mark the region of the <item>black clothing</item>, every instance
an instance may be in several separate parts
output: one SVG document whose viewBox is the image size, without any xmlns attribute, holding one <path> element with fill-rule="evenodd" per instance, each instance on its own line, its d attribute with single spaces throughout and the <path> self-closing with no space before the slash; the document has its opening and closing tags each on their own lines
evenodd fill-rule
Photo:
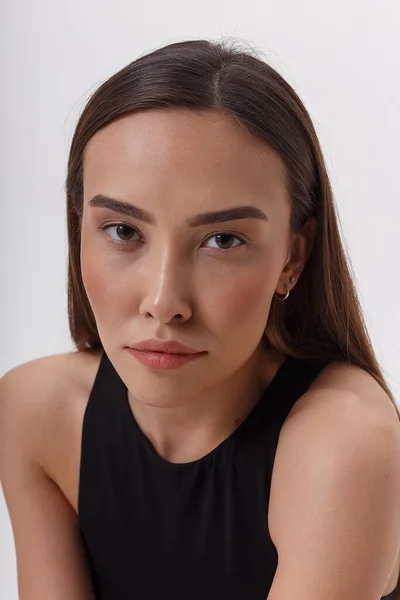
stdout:
<svg viewBox="0 0 400 600">
<path fill-rule="evenodd" d="M 288 357 L 258 402 L 246 418 L 231 435 L 207 455 L 193 462 L 181 464 L 170 463 L 159 456 L 134 419 L 128 400 L 126 388 L 104 351 L 88 402 L 83 422 L 79 493 L 79 516 L 82 537 L 92 575 L 97 600 L 260 600 L 266 600 L 277 568 L 278 558 L 276 549 L 270 537 L 267 519 L 271 478 L 279 434 L 284 421 L 297 399 L 302 395 L 328 362 L 307 362 Z M 394 593 L 383 598 L 394 600 Z"/>
</svg>

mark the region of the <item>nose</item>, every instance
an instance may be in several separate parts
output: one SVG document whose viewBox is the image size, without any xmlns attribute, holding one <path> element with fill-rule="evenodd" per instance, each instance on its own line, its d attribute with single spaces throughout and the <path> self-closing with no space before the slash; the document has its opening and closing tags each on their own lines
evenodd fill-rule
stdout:
<svg viewBox="0 0 400 600">
<path fill-rule="evenodd" d="M 147 318 L 153 317 L 157 322 L 165 324 L 175 321 L 182 322 L 189 320 L 192 314 L 191 304 L 189 300 L 190 292 L 189 287 L 188 264 L 179 256 L 173 256 L 171 252 L 164 251 L 160 257 L 147 257 L 148 263 L 143 267 L 145 274 L 143 285 L 143 292 L 139 311 L 141 315 Z"/>
</svg>

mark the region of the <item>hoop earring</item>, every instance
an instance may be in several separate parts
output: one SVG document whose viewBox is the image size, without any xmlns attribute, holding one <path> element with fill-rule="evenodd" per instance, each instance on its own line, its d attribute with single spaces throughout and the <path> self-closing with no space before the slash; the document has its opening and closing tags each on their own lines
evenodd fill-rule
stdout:
<svg viewBox="0 0 400 600">
<path fill-rule="evenodd" d="M 282 295 L 280 295 L 275 292 L 274 296 L 277 300 L 282 301 L 284 301 L 289 297 L 290 291 L 288 286 L 285 282 L 286 294 Z M 290 282 L 290 283 L 294 284 L 297 282 L 297 278 L 295 277 L 291 277 Z"/>
</svg>

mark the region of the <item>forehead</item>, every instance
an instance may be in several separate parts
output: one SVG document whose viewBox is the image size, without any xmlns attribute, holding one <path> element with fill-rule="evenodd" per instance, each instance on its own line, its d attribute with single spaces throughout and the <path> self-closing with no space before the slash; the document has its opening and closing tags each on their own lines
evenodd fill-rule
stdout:
<svg viewBox="0 0 400 600">
<path fill-rule="evenodd" d="M 202 111 L 179 109 L 153 109 L 128 115 L 111 123 L 96 133 L 87 144 L 84 160 L 84 200 L 86 204 L 94 194 L 101 193 L 128 198 L 130 193 L 151 194 L 152 198 L 162 193 L 163 198 L 202 198 L 218 196 L 223 191 L 228 205 L 239 196 L 267 196 L 270 202 L 279 196 L 285 195 L 285 169 L 279 156 L 264 142 L 249 134 L 232 116 L 212 110 Z"/>
</svg>

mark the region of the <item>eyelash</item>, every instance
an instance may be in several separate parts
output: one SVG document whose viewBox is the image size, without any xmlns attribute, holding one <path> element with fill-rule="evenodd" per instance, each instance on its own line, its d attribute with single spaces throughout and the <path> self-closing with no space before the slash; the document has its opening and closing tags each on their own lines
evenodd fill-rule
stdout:
<svg viewBox="0 0 400 600">
<path fill-rule="evenodd" d="M 236 246 L 232 248 L 225 249 L 221 248 L 212 248 L 226 251 L 241 247 L 247 245 L 247 242 L 241 237 L 230 231 L 224 230 L 212 234 L 206 238 L 206 242 L 210 239 L 219 235 L 226 235 L 231 236 L 239 240 L 241 243 Z M 109 228 L 114 227 L 122 226 L 127 227 L 132 230 L 133 233 L 137 233 L 138 235 L 142 235 L 140 231 L 136 228 L 126 223 L 120 222 L 116 222 L 112 223 L 103 224 L 97 228 L 102 231 L 107 231 Z M 113 243 L 119 245 L 128 245 L 133 244 L 138 242 L 136 241 L 122 241 L 124 240 L 117 241 L 109 238 L 110 243 Z"/>
</svg>

